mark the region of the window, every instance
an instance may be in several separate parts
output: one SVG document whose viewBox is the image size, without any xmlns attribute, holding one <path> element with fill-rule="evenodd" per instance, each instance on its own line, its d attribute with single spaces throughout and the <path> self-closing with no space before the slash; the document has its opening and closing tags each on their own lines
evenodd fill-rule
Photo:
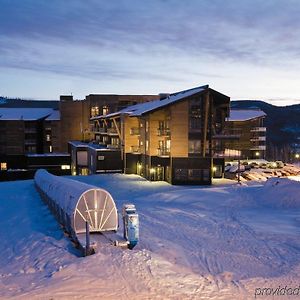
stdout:
<svg viewBox="0 0 300 300">
<path fill-rule="evenodd" d="M 119 146 L 119 138 L 111 138 L 111 145 L 118 146 Z"/>
<path fill-rule="evenodd" d="M 109 109 L 108 106 L 103 106 L 102 109 L 102 115 L 107 115 L 109 113 Z"/>
<path fill-rule="evenodd" d="M 97 106 L 95 106 L 91 108 L 91 117 L 94 117 L 99 115 L 99 107 Z"/>
<path fill-rule="evenodd" d="M 189 147 L 188 152 L 191 153 L 201 153 L 201 141 L 199 140 L 189 140 Z"/>
<path fill-rule="evenodd" d="M 46 141 L 49 141 L 47 142 L 51 141 L 51 137 L 50 134 L 46 134 Z"/>
<path fill-rule="evenodd" d="M 188 169 L 175 169 L 174 174 L 175 172 L 174 176 L 176 181 L 177 180 L 184 181 L 188 179 Z"/>
<path fill-rule="evenodd" d="M 61 169 L 64 170 L 69 170 L 70 169 L 70 165 L 61 165 Z"/>
<path fill-rule="evenodd" d="M 192 129 L 197 130 L 201 129 L 201 111 L 200 102 L 199 100 L 197 101 L 192 101 L 190 102 L 189 111 L 189 128 Z"/>
<path fill-rule="evenodd" d="M 7 170 L 7 163 L 5 162 L 1 162 L 0 169 L 1 167 L 1 171 L 3 171 Z"/>
<path fill-rule="evenodd" d="M 210 179 L 210 170 L 208 169 L 203 169 L 203 181 L 209 181 Z"/>
<path fill-rule="evenodd" d="M 51 144 L 49 147 L 49 151 L 51 154 L 53 150 Z"/>
<path fill-rule="evenodd" d="M 195 181 L 196 180 L 201 180 L 202 178 L 202 169 L 189 169 L 188 172 L 188 176 L 189 180 Z"/>
<path fill-rule="evenodd" d="M 159 140 L 158 143 L 158 155 L 161 156 L 169 156 L 170 154 L 170 148 L 171 140 Z"/>
</svg>

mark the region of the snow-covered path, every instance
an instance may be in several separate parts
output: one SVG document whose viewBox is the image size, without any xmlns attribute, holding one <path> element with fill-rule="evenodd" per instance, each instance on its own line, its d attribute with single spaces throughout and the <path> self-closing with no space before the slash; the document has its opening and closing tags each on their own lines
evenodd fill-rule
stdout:
<svg viewBox="0 0 300 300">
<path fill-rule="evenodd" d="M 221 186 L 208 188 L 171 186 L 162 182 L 148 182 L 137 176 L 127 176 L 116 174 L 82 177 L 75 178 L 106 189 L 113 195 L 119 209 L 125 202 L 134 202 L 140 215 L 141 241 L 133 251 L 119 249 L 109 245 L 101 245 L 98 253 L 89 257 L 81 258 L 63 233 L 60 227 L 40 199 L 31 180 L 27 181 L 0 183 L 0 235 L 2 241 L 0 245 L 0 297 L 5 298 L 15 297 L 25 299 L 98 299 L 129 299 L 253 299 L 256 288 L 266 287 L 275 288 L 280 285 L 299 286 L 300 276 L 300 202 L 293 195 L 300 192 L 300 183 L 295 182 L 287 187 L 291 194 L 285 202 L 275 197 L 273 187 L 251 186 Z M 274 191 L 279 197 L 284 198 L 279 191 Z M 282 299 L 290 299 L 286 296 Z"/>
</svg>

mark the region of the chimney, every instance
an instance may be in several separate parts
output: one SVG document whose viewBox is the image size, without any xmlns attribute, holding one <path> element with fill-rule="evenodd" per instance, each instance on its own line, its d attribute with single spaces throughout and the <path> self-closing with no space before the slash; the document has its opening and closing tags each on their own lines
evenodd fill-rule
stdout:
<svg viewBox="0 0 300 300">
<path fill-rule="evenodd" d="M 73 95 L 60 95 L 60 101 L 66 102 L 67 101 L 73 101 Z"/>
<path fill-rule="evenodd" d="M 159 99 L 162 100 L 167 98 L 171 95 L 168 93 L 159 93 Z"/>
</svg>

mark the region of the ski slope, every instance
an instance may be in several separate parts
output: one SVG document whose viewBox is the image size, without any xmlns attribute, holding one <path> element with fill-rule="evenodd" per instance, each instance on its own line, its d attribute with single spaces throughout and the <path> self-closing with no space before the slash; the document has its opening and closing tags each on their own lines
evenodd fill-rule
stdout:
<svg viewBox="0 0 300 300">
<path fill-rule="evenodd" d="M 140 218 L 140 242 L 133 251 L 119 249 L 108 244 L 98 245 L 99 253 L 85 258 L 82 258 L 40 199 L 32 180 L 0 183 L 0 254 L 0 299 L 191 299 L 253 299 L 257 288 L 276 288 L 282 286 L 298 287 L 300 278 L 300 197 L 300 181 L 273 179 L 264 186 L 260 185 L 243 186 L 219 184 L 211 187 L 194 187 L 172 186 L 163 182 L 149 182 L 135 175 L 110 174 L 71 178 L 107 189 L 111 193 L 119 209 L 126 203 L 131 202 L 136 205 Z M 290 299 L 286 295 L 281 299 Z"/>
</svg>

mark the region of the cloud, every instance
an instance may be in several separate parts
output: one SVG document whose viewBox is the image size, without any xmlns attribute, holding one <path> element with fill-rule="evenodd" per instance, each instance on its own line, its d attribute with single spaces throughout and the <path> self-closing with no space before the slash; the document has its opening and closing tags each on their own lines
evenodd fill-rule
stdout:
<svg viewBox="0 0 300 300">
<path fill-rule="evenodd" d="M 199 1 L 149 1 L 145 2 L 136 0 L 126 1 L 49 1 L 43 0 L 39 1 L 25 0 L 16 5 L 14 1 L 6 1 L 2 4 L 0 34 L 11 37 L 43 40 L 54 39 L 67 44 L 83 44 L 89 47 L 112 49 L 114 47 L 139 53 L 147 51 L 160 52 L 160 46 L 194 55 L 209 55 L 223 59 L 252 61 L 260 63 L 284 56 L 291 56 L 299 58 L 300 46 L 298 42 L 300 31 L 300 22 L 299 18 L 300 2 L 291 0 L 280 0 L 264 1 L 260 0 L 232 1 L 209 0 Z"/>
<path fill-rule="evenodd" d="M 1 0 L 0 19 L 0 68 L 8 68 L 30 70 L 98 80 L 117 80 L 122 78 L 170 82 L 187 82 L 189 77 L 202 79 L 207 77 L 218 82 L 223 78 L 239 74 L 241 66 L 252 66 L 277 70 L 291 70 L 297 73 L 300 63 L 300 2 L 296 0 L 200 0 L 191 0 L 187 1 L 173 0 L 132 1 L 120 0 L 109 1 L 103 0 L 74 0 L 70 1 L 52 0 L 25 0 L 19 1 Z"/>
</svg>

